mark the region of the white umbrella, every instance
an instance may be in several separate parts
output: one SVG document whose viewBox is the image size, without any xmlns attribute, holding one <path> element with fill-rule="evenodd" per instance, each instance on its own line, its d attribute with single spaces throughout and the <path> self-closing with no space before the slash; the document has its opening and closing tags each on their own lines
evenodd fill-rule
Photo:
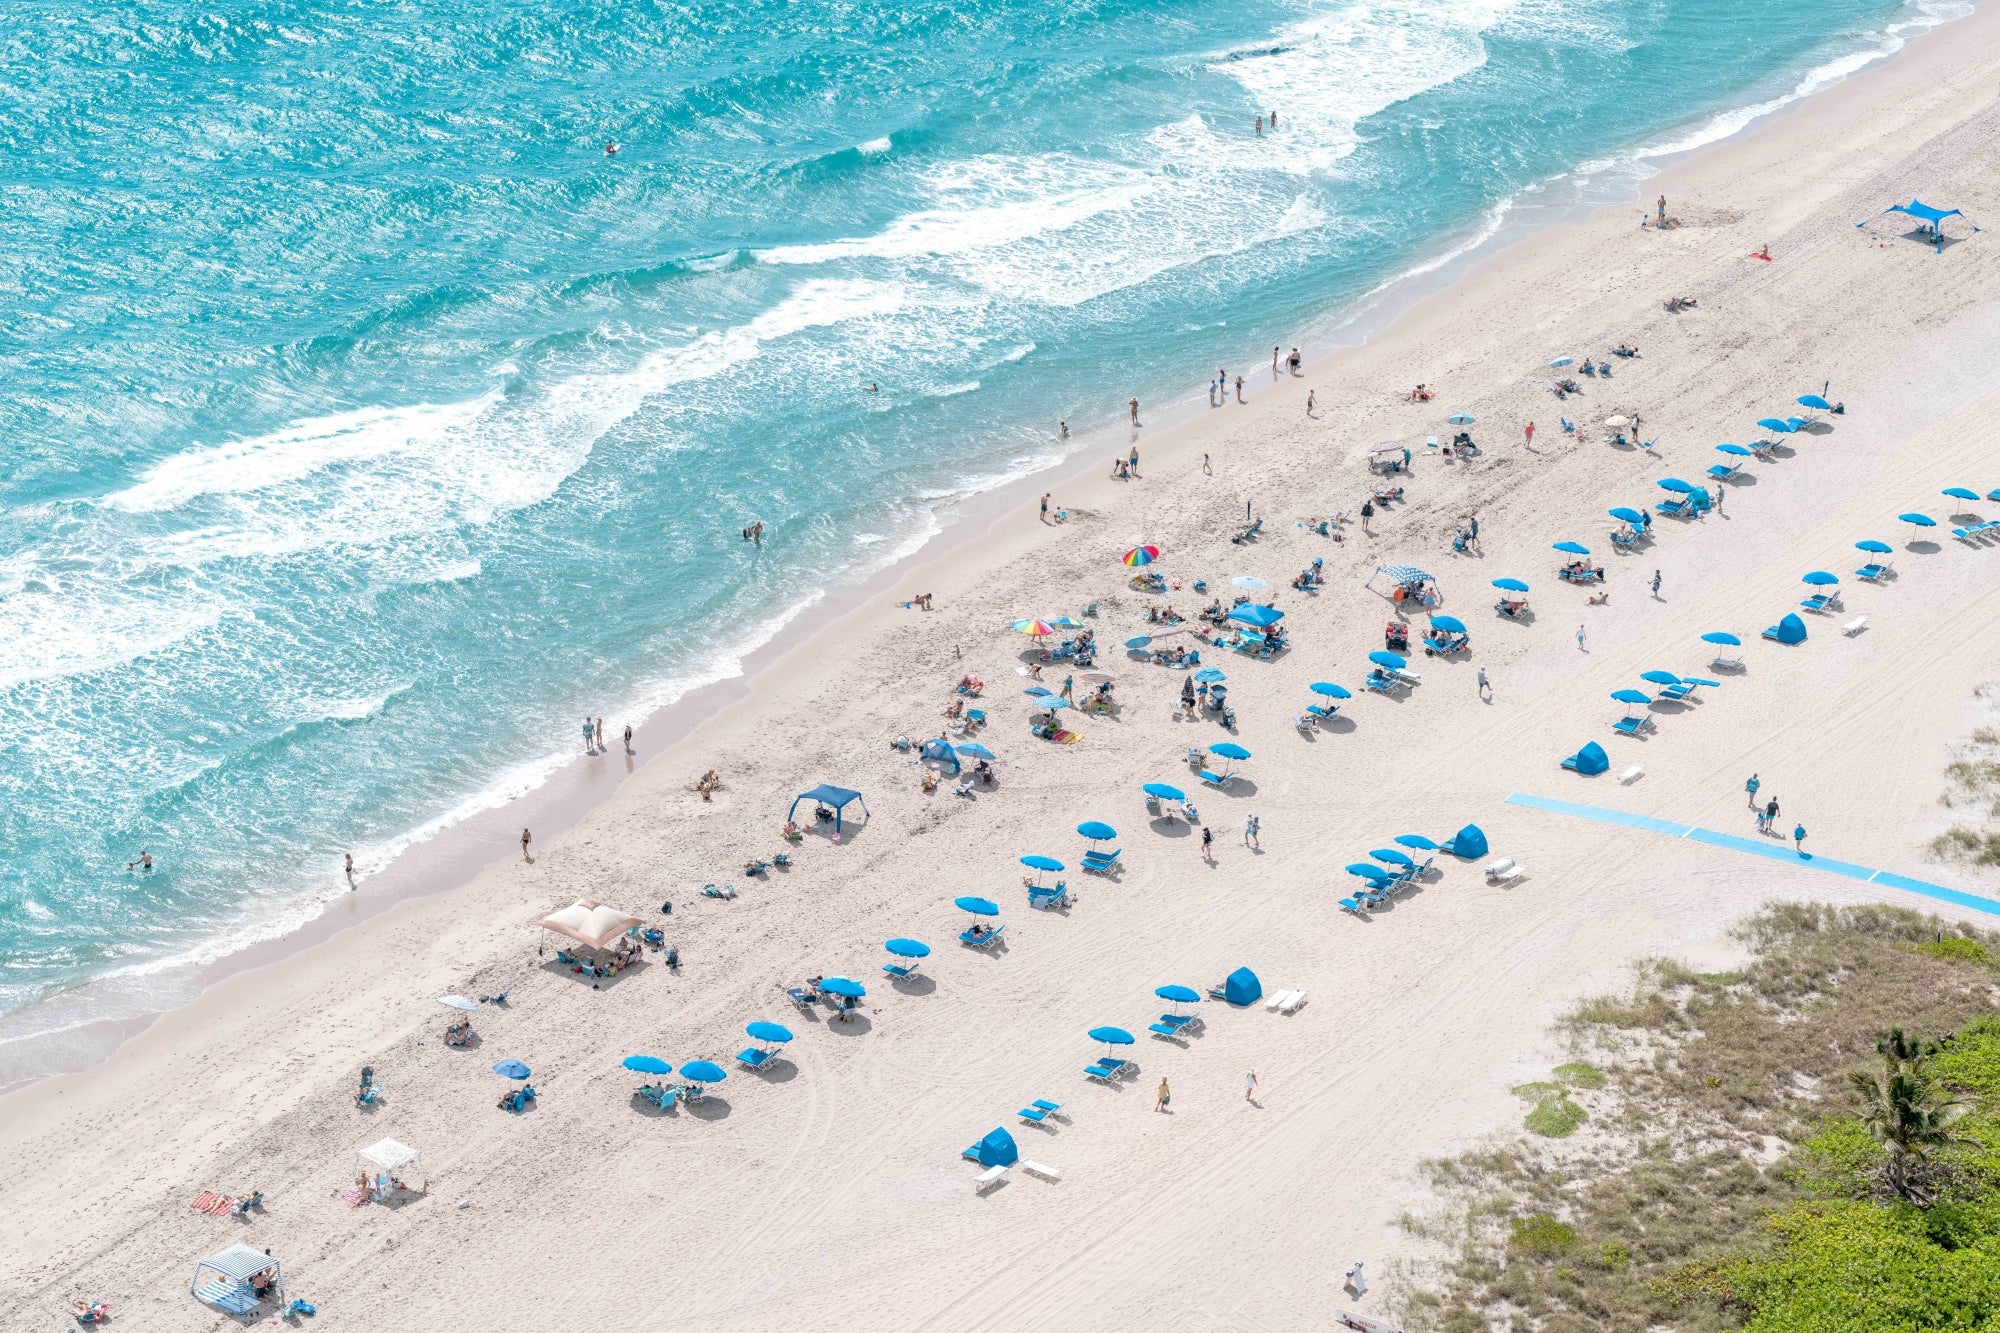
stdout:
<svg viewBox="0 0 2000 1333">
<path fill-rule="evenodd" d="M 1251 591 L 1262 589 L 1268 586 L 1266 581 L 1256 576 L 1245 575 L 1236 577 L 1231 580 L 1233 585 L 1244 590 Z"/>
<path fill-rule="evenodd" d="M 1629 419 L 1623 415 L 1615 415 L 1605 419 L 1604 425 L 1614 428 L 1623 428 L 1629 424 Z"/>
<path fill-rule="evenodd" d="M 1563 355 L 1556 358 L 1549 363 L 1550 367 L 1555 368 L 1562 368 L 1570 365 L 1574 363 L 1574 357 L 1567 355 Z"/>
<path fill-rule="evenodd" d="M 441 997 L 439 1002 L 445 1006 L 466 1012 L 477 1012 L 479 1007 L 476 1002 L 461 995 L 452 994 Z"/>
</svg>

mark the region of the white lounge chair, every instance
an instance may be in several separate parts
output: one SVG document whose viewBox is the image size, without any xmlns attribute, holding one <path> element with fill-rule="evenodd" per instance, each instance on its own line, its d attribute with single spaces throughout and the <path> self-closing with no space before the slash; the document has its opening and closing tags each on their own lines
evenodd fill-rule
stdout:
<svg viewBox="0 0 2000 1333">
<path fill-rule="evenodd" d="M 1264 1001 L 1267 1011 L 1276 1012 L 1296 992 L 1286 991 L 1274 992 L 1266 996 Z"/>
<path fill-rule="evenodd" d="M 1291 992 L 1285 1002 L 1280 1005 L 1280 1012 L 1287 1014 L 1295 1013 L 1306 1001 L 1308 992 L 1301 990 L 1299 991 Z"/>
<path fill-rule="evenodd" d="M 990 1167 L 974 1178 L 975 1190 L 981 1190 L 1001 1179 L 1010 1169 L 1008 1164 L 1001 1164 Z"/>
<path fill-rule="evenodd" d="M 1618 781 L 1623 785 L 1629 785 L 1645 774 L 1643 765 L 1635 764 L 1629 767 L 1620 774 Z"/>
<path fill-rule="evenodd" d="M 1061 1181 L 1062 1175 L 1061 1169 L 1026 1159 L 1022 1159 L 1020 1164 L 1026 1172 L 1053 1182 Z"/>
<path fill-rule="evenodd" d="M 1845 623 L 1842 627 L 1842 633 L 1850 637 L 1862 631 L 1868 625 L 1869 615 L 1863 614 Z"/>
<path fill-rule="evenodd" d="M 1489 883 L 1494 884 L 1508 883 L 1525 875 L 1525 869 L 1511 858 L 1504 858 L 1493 863 L 1486 868 L 1486 876 Z"/>
</svg>

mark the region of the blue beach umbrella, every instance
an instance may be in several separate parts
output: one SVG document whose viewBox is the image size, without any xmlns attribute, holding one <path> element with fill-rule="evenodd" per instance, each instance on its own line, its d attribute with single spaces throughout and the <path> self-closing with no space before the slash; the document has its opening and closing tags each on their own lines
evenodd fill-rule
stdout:
<svg viewBox="0 0 2000 1333">
<path fill-rule="evenodd" d="M 1653 670 L 1642 673 L 1641 679 L 1664 686 L 1679 685 L 1682 679 L 1672 673 L 1661 670 Z"/>
<path fill-rule="evenodd" d="M 794 1039 L 790 1030 L 779 1024 L 767 1021 L 760 1020 L 749 1023 L 746 1028 L 747 1035 L 761 1041 L 785 1043 Z"/>
<path fill-rule="evenodd" d="M 886 941 L 884 946 L 887 951 L 899 957 L 920 958 L 927 956 L 931 953 L 930 946 L 916 940 L 899 937 Z"/>
<path fill-rule="evenodd" d="M 1815 586 L 1830 586 L 1840 583 L 1838 577 L 1826 571 L 1817 570 L 1809 572 L 1802 577 L 1802 582 Z"/>
<path fill-rule="evenodd" d="M 1043 685 L 1037 684 L 1024 688 L 1023 694 L 1032 698 L 1040 698 L 1045 696 L 1056 697 L 1053 692 Z"/>
<path fill-rule="evenodd" d="M 1448 633 L 1463 634 L 1468 632 L 1461 621 L 1451 615 L 1432 615 L 1429 623 L 1434 627 Z"/>
<path fill-rule="evenodd" d="M 1116 830 L 1111 826 L 1100 821 L 1087 821 L 1077 826 L 1076 832 L 1087 839 L 1097 841 L 1113 839 L 1118 836 Z"/>
<path fill-rule="evenodd" d="M 1524 581 L 1510 577 L 1502 577 L 1492 581 L 1492 586 L 1505 591 L 1524 592 L 1529 591 L 1529 585 Z"/>
<path fill-rule="evenodd" d="M 1199 683 L 1219 683 L 1227 680 L 1226 674 L 1219 668 L 1209 666 L 1198 669 L 1194 674 L 1194 679 Z"/>
<path fill-rule="evenodd" d="M 1819 411 L 1830 411 L 1832 406 L 1825 398 L 1819 395 L 1806 394 L 1799 397 L 1795 400 L 1796 404 Z"/>
<path fill-rule="evenodd" d="M 975 896 L 964 896 L 954 899 L 955 906 L 972 914 L 983 916 L 997 916 L 999 912 L 998 906 L 989 900 Z"/>
<path fill-rule="evenodd" d="M 1157 997 L 1176 1003 L 1190 1004 L 1200 1002 L 1201 996 L 1196 990 L 1182 985 L 1170 984 L 1157 987 L 1154 993 Z"/>
<path fill-rule="evenodd" d="M 1909 523 L 1918 528 L 1930 528 L 1936 526 L 1936 521 L 1924 514 L 1912 512 L 1899 515 L 1900 521 Z"/>
<path fill-rule="evenodd" d="M 1661 488 L 1677 494 L 1685 494 L 1690 493 L 1696 489 L 1692 484 L 1678 478 L 1669 477 L 1659 480 L 1656 484 Z"/>
<path fill-rule="evenodd" d="M 1742 641 L 1738 636 L 1728 632 L 1716 631 L 1703 634 L 1700 639 L 1708 643 L 1727 646 L 1740 646 Z"/>
<path fill-rule="evenodd" d="M 1143 792 L 1158 799 L 1177 802 L 1185 801 L 1185 795 L 1180 789 L 1164 783 L 1147 783 L 1142 788 Z"/>
<path fill-rule="evenodd" d="M 1370 856 L 1387 864 L 1407 867 L 1414 864 L 1412 858 L 1405 852 L 1391 848 L 1374 849 L 1369 852 Z"/>
<path fill-rule="evenodd" d="M 1338 684 L 1323 681 L 1313 683 L 1308 687 L 1310 691 L 1318 695 L 1335 699 L 1348 699 L 1352 697 L 1351 692 Z"/>
<path fill-rule="evenodd" d="M 1091 1040 L 1103 1042 L 1108 1046 L 1119 1045 L 1133 1045 L 1135 1039 L 1131 1033 L 1121 1028 L 1108 1026 L 1090 1029 L 1087 1034 Z"/>
<path fill-rule="evenodd" d="M 1990 501 L 2000 502 L 2000 487 L 1988 492 L 1985 498 Z"/>
<path fill-rule="evenodd" d="M 1208 747 L 1210 753 L 1220 757 L 1238 761 L 1251 759 L 1252 755 L 1247 749 L 1233 742 L 1218 742 Z"/>
<path fill-rule="evenodd" d="M 1433 840 L 1422 835 L 1410 834 L 1404 834 L 1396 837 L 1393 841 L 1402 846 L 1413 849 L 1434 851 L 1439 849 L 1439 845 Z"/>
<path fill-rule="evenodd" d="M 646 1055 L 633 1055 L 625 1058 L 621 1063 L 624 1068 L 638 1072 L 660 1075 L 672 1073 L 671 1064 L 657 1057 Z"/>
<path fill-rule="evenodd" d="M 1616 507 L 1608 511 L 1609 516 L 1629 524 L 1642 524 L 1645 520 L 1645 516 L 1637 510 L 1629 507 Z"/>
<path fill-rule="evenodd" d="M 1875 539 L 1865 539 L 1855 543 L 1856 548 L 1872 554 L 1883 554 L 1890 553 L 1892 548 L 1887 544 Z"/>
<path fill-rule="evenodd" d="M 723 1081 L 727 1076 L 727 1072 L 715 1063 L 704 1060 L 685 1063 L 681 1068 L 681 1075 L 692 1082 L 704 1084 Z"/>
<path fill-rule="evenodd" d="M 1056 628 L 1061 629 L 1072 630 L 1085 628 L 1085 622 L 1075 617 L 1067 615 L 1063 615 L 1051 619 L 1047 623 Z"/>
<path fill-rule="evenodd" d="M 1368 653 L 1368 660 L 1380 666 L 1394 670 L 1399 670 L 1407 666 L 1407 660 L 1399 655 L 1383 650 L 1377 650 Z"/>
<path fill-rule="evenodd" d="M 1459 412 L 1450 416 L 1446 419 L 1450 424 L 1461 425 L 1475 424 L 1476 418 L 1469 413 Z"/>
<path fill-rule="evenodd" d="M 867 992 L 862 984 L 846 978 L 832 976 L 821 981 L 819 987 L 821 991 L 849 998 L 862 998 Z M 684 1066 L 683 1073 L 687 1072 Z"/>
<path fill-rule="evenodd" d="M 1772 417 L 1768 417 L 1758 420 L 1756 424 L 1760 427 L 1774 432 L 1787 434 L 1796 432 L 1798 427 L 1792 419 L 1780 419 Z"/>
<path fill-rule="evenodd" d="M 1968 488 L 1960 486 L 1952 486 L 1944 489 L 1941 494 L 1947 497 L 1975 501 L 1981 498 L 1977 493 Z"/>
<path fill-rule="evenodd" d="M 1617 701 L 1639 705 L 1651 704 L 1651 697 L 1639 691 L 1631 689 L 1622 689 L 1611 693 L 1611 697 Z"/>
<path fill-rule="evenodd" d="M 492 1067 L 492 1072 L 507 1078 L 519 1080 L 524 1080 L 531 1076 L 529 1067 L 519 1060 L 507 1059 L 495 1063 Z"/>
<path fill-rule="evenodd" d="M 1045 693 L 1034 697 L 1032 705 L 1036 710 L 1052 712 L 1063 709 L 1067 709 L 1072 706 L 1071 701 L 1058 695 Z"/>
<path fill-rule="evenodd" d="M 1566 553 L 1582 556 L 1587 556 L 1591 554 L 1590 549 L 1575 541 L 1559 541 L 1553 545 L 1553 549 Z"/>
<path fill-rule="evenodd" d="M 1372 880 L 1389 879 L 1388 873 L 1379 866 L 1367 863 L 1351 863 L 1345 867 L 1346 872 L 1356 876 Z"/>
<path fill-rule="evenodd" d="M 1143 634 L 1126 639 L 1125 644 L 1127 648 L 1136 650 L 1145 648 L 1151 643 L 1151 637 Z"/>
<path fill-rule="evenodd" d="M 953 747 L 959 755 L 992 761 L 997 760 L 997 755 L 981 743 L 960 741 L 953 743 Z"/>
<path fill-rule="evenodd" d="M 1064 863 L 1044 855 L 1035 854 L 1021 857 L 1020 863 L 1034 869 L 1059 872 L 1065 869 Z"/>
<path fill-rule="evenodd" d="M 1742 446 L 1731 443 L 1726 443 L 1716 446 L 1717 451 L 1733 456 L 1744 457 L 1752 456 L 1752 451 Z"/>
</svg>

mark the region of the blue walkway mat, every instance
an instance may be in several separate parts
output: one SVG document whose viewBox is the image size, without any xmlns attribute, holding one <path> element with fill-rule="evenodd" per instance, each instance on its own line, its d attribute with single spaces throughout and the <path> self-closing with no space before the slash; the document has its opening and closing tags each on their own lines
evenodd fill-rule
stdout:
<svg viewBox="0 0 2000 1333">
<path fill-rule="evenodd" d="M 1768 858 L 1861 881 L 1914 893 L 2000 917 L 2000 901 L 1882 870 L 1877 870 L 1809 853 L 1799 854 L 1788 842 L 1747 838 L 1712 831 L 1683 823 L 1515 792 L 1506 799 L 1509 804 L 1615 825 L 1631 827 Z"/>
</svg>

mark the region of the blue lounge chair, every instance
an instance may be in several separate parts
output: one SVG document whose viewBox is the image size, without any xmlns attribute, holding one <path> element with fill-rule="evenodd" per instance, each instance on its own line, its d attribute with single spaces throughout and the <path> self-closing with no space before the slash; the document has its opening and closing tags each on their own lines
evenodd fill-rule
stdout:
<svg viewBox="0 0 2000 1333">
<path fill-rule="evenodd" d="M 1050 1113 L 1038 1106 L 1031 1106 L 1020 1109 L 1016 1114 L 1023 1121 L 1040 1124 L 1046 1121 Z"/>
<path fill-rule="evenodd" d="M 1030 886 L 1027 891 L 1030 908 L 1045 910 L 1060 906 L 1067 906 L 1069 902 L 1065 884 L 1060 882 L 1053 886 Z"/>
<path fill-rule="evenodd" d="M 1148 1026 L 1148 1031 L 1160 1036 L 1173 1037 L 1178 1035 L 1178 1029 L 1171 1025 L 1157 1022 Z"/>
<path fill-rule="evenodd" d="M 1725 481 L 1734 476 L 1739 469 L 1736 465 L 1718 463 L 1707 469 L 1707 475 L 1719 481 Z"/>
<path fill-rule="evenodd" d="M 1616 733 L 1632 736 L 1638 736 L 1654 729 L 1653 720 L 1648 716 L 1627 715 L 1612 725 Z"/>
<path fill-rule="evenodd" d="M 647 1084 L 637 1090 L 638 1095 L 662 1111 L 672 1108 L 679 1099 L 681 1092 L 680 1087 L 670 1087 L 654 1084 Z"/>
<path fill-rule="evenodd" d="M 1197 777 L 1206 785 L 1219 789 L 1226 786 L 1231 776 L 1227 773 L 1218 775 L 1206 769 L 1197 770 Z"/>
<path fill-rule="evenodd" d="M 1655 509 L 1662 514 L 1672 517 L 1680 517 L 1690 512 L 1691 508 L 1689 501 L 1682 498 L 1672 498 L 1657 503 Z"/>
<path fill-rule="evenodd" d="M 960 934 L 960 941 L 975 948 L 988 949 L 1000 938 L 1004 931 L 1004 925 L 996 925 L 976 938 L 971 928 Z"/>
<path fill-rule="evenodd" d="M 914 961 L 906 965 L 894 964 L 883 964 L 883 971 L 896 980 L 907 980 L 917 975 L 919 970 L 918 966 Z"/>
<path fill-rule="evenodd" d="M 1819 614 L 1823 614 L 1842 609 L 1837 591 L 1821 594 L 1816 594 L 1803 600 L 1799 605 L 1805 610 Z"/>
<path fill-rule="evenodd" d="M 776 1051 L 754 1047 L 750 1047 L 738 1053 L 736 1060 L 739 1065 L 754 1069 L 761 1069 L 777 1059 Z"/>
<path fill-rule="evenodd" d="M 1883 577 L 1890 571 L 1890 567 L 1884 563 L 1870 562 L 1854 572 L 1855 576 L 1866 581 L 1879 583 Z"/>
<path fill-rule="evenodd" d="M 1100 1064 L 1093 1064 L 1084 1070 L 1087 1077 L 1103 1082 L 1109 1082 L 1116 1074 L 1116 1070 Z"/>
<path fill-rule="evenodd" d="M 1401 683 L 1397 677 L 1379 668 L 1372 670 L 1364 682 L 1364 688 L 1386 694 L 1393 693 Z"/>
<path fill-rule="evenodd" d="M 792 987 L 787 989 L 787 995 L 797 1007 L 806 1012 L 812 1012 L 815 1007 L 815 1000 L 804 987 Z"/>
<path fill-rule="evenodd" d="M 1339 899 L 1338 904 L 1342 909 L 1359 916 L 1368 905 L 1355 896 Z"/>
<path fill-rule="evenodd" d="M 1108 853 L 1091 850 L 1084 853 L 1082 859 L 1082 867 L 1087 873 L 1108 874 L 1115 868 L 1123 849 L 1114 849 Z"/>
</svg>

